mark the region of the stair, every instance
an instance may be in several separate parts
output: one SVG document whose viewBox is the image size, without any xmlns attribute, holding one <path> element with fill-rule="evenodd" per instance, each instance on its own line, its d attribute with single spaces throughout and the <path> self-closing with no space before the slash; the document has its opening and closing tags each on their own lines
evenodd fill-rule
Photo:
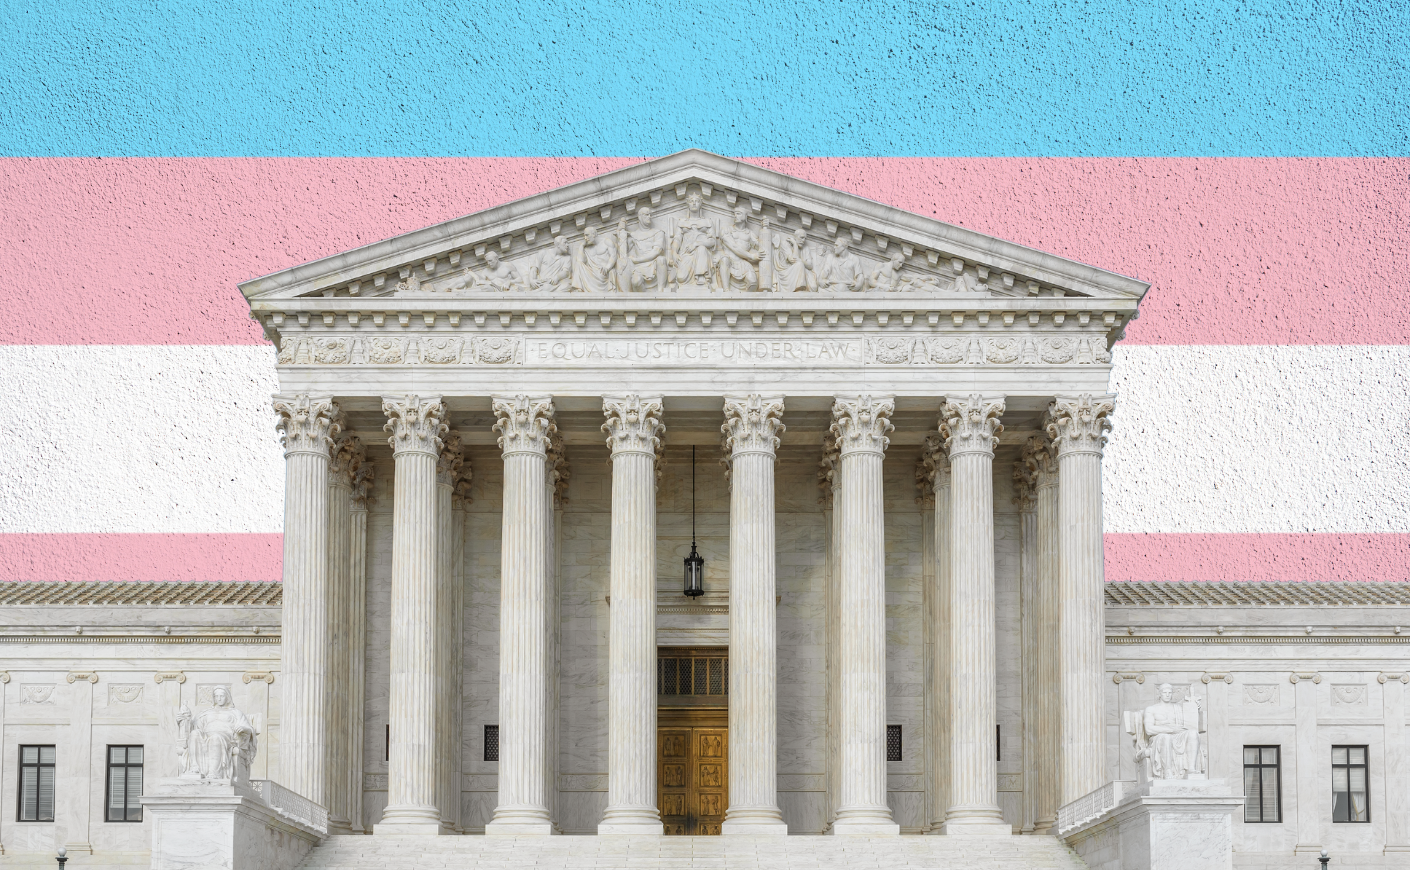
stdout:
<svg viewBox="0 0 1410 870">
<path fill-rule="evenodd" d="M 317 846 L 300 866 L 304 870 L 470 870 L 608 870 L 612 868 L 684 870 L 814 870 L 897 870 L 1087 870 L 1077 855 L 1056 838 L 1034 836 L 1001 838 L 918 836 L 891 838 L 864 838 L 817 836 L 793 836 L 784 838 L 698 837 L 638 837 L 561 836 L 533 838 L 492 838 L 483 836 L 409 837 L 334 836 Z"/>
</svg>

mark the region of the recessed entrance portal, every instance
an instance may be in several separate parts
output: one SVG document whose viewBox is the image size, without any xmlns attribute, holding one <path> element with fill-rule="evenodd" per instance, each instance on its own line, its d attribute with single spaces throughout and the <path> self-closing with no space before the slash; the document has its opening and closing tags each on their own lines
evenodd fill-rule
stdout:
<svg viewBox="0 0 1410 870">
<path fill-rule="evenodd" d="M 666 835 L 719 835 L 728 803 L 728 652 L 719 648 L 661 648 L 658 653 L 658 755 L 657 764 L 658 804 Z"/>
</svg>

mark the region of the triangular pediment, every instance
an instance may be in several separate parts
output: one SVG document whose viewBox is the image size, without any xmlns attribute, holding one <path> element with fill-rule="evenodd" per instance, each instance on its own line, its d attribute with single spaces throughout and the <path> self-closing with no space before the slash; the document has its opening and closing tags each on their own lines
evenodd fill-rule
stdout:
<svg viewBox="0 0 1410 870">
<path fill-rule="evenodd" d="M 412 308 L 416 299 L 505 297 L 582 298 L 584 294 L 678 295 L 779 293 L 798 299 L 802 294 L 950 299 L 1084 297 L 1136 302 L 1148 287 L 1146 283 L 698 149 L 660 158 L 245 282 L 240 289 L 252 301 L 272 302 L 303 297 L 404 297 Z"/>
</svg>

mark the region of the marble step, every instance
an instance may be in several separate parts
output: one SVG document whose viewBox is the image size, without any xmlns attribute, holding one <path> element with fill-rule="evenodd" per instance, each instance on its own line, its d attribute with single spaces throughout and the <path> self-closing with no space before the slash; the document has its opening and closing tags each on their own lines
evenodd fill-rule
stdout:
<svg viewBox="0 0 1410 870">
<path fill-rule="evenodd" d="M 1049 837 L 965 838 L 914 836 L 895 838 L 837 838 L 822 836 L 796 836 L 784 838 L 683 837 L 637 838 L 570 836 L 540 838 L 488 838 L 481 836 L 422 838 L 341 836 L 329 838 L 313 850 L 301 866 L 304 870 L 441 870 L 445 868 L 565 870 L 608 870 L 612 868 L 679 870 L 811 870 L 815 868 L 866 870 L 1087 870 L 1081 859 L 1058 840 Z"/>
</svg>

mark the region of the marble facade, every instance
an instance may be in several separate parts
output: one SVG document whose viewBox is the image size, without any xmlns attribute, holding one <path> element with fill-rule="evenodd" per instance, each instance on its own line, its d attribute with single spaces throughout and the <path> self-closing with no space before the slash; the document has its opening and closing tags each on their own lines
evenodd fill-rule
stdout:
<svg viewBox="0 0 1410 870">
<path fill-rule="evenodd" d="M 1119 601 L 1102 576 L 1102 446 L 1120 402 L 1107 392 L 1112 346 L 1135 313 L 1146 284 L 702 152 L 686 152 L 243 284 L 254 317 L 278 348 L 281 391 L 272 404 L 287 458 L 282 611 L 186 606 L 180 644 L 160 640 L 149 601 L 131 604 L 134 626 L 114 634 L 110 610 L 40 601 L 2 617 L 22 653 L 4 687 L 2 779 L 39 722 L 74 726 L 63 764 L 86 765 L 100 739 L 94 686 L 148 684 L 200 711 L 162 676 L 209 671 L 228 685 L 239 708 L 263 717 L 255 774 L 326 810 L 330 841 L 371 833 L 371 840 L 583 834 L 656 836 L 657 647 L 728 647 L 730 664 L 728 838 L 792 833 L 992 841 L 1060 832 L 1072 806 L 1135 771 L 1119 712 L 1149 706 L 1162 681 L 1198 696 L 1208 716 L 1209 771 L 1237 783 L 1229 741 L 1249 737 L 1228 686 L 1280 685 L 1259 660 L 1202 634 L 1209 606 Z M 1381 690 L 1336 677 L 1330 704 L 1365 705 L 1367 740 L 1395 756 L 1375 777 L 1410 766 L 1386 741 L 1405 726 L 1399 634 L 1373 641 L 1277 646 L 1282 700 L 1299 699 L 1284 747 L 1321 732 L 1317 674 L 1376 672 Z M 114 835 L 78 797 L 76 766 L 61 798 L 63 822 L 0 824 L 0 844 L 33 856 L 56 837 L 74 848 Z M 1334 838 L 1307 797 L 1298 804 L 1295 843 L 1233 823 L 1233 853 L 1276 854 Z M 1382 859 L 1410 840 L 1410 801 L 1380 778 Z M 1270 638 L 1293 636 L 1281 605 L 1239 606 L 1220 619 Z M 163 748 L 176 739 L 175 712 L 154 704 L 130 739 Z M 680 594 L 693 519 L 705 571 L 705 597 Z M 1302 795 L 1326 790 L 1311 760 L 1287 772 Z M 86 623 L 104 635 L 99 648 L 57 626 Z M 141 852 L 136 833 L 97 850 Z M 64 699 L 62 711 L 34 700 L 47 684 Z M 1407 602 L 1367 611 L 1377 626 Z M 486 760 L 489 728 L 497 729 L 498 760 Z M 220 642 L 223 662 L 190 652 Z M 887 760 L 894 727 L 901 760 Z"/>
</svg>

